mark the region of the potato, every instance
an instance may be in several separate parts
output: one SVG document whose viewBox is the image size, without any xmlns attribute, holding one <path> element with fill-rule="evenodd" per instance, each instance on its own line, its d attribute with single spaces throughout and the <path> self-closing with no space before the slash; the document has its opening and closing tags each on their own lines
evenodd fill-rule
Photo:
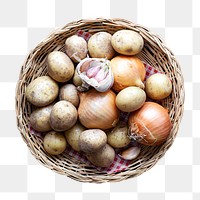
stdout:
<svg viewBox="0 0 200 200">
<path fill-rule="evenodd" d="M 171 81 L 165 74 L 157 73 L 152 75 L 146 80 L 145 89 L 148 97 L 150 97 L 152 99 L 156 100 L 160 100 L 164 99 L 170 95 L 172 91 L 172 85 Z"/>
<path fill-rule="evenodd" d="M 31 113 L 30 118 L 30 123 L 31 127 L 37 131 L 45 132 L 48 131 L 52 130 L 52 129 L 49 122 L 51 110 L 52 110 L 53 104 L 40 108 L 38 108 Z"/>
<path fill-rule="evenodd" d="M 52 131 L 51 131 L 47 133 L 44 138 L 44 148 L 48 154 L 49 153 L 51 155 L 59 155 L 59 154 L 63 153 L 67 146 L 67 143 L 65 138 L 63 134 L 63 133 Z"/>
<path fill-rule="evenodd" d="M 74 105 L 68 101 L 62 100 L 58 102 L 53 106 L 50 116 L 50 124 L 53 130 L 58 131 L 65 131 L 73 127 L 77 120 L 77 111 Z"/>
<path fill-rule="evenodd" d="M 87 42 L 82 37 L 75 35 L 72 36 L 66 39 L 65 44 L 65 49 L 67 54 L 73 61 L 77 63 L 81 61 L 80 60 L 84 59 L 86 57 L 88 50 L 87 46 Z"/>
<path fill-rule="evenodd" d="M 70 58 L 64 53 L 60 51 L 52 51 L 47 57 L 47 69 L 48 75 L 52 77 L 52 78 L 58 82 L 66 82 L 70 80 L 73 76 L 74 72 L 74 65 Z"/>
<path fill-rule="evenodd" d="M 59 96 L 59 100 L 65 100 L 70 102 L 76 107 L 78 107 L 80 99 L 79 98 L 78 92 L 76 88 L 73 84 L 67 84 L 63 85 L 60 89 Z"/>
<path fill-rule="evenodd" d="M 86 155 L 87 159 L 94 165 L 98 167 L 109 167 L 113 162 L 115 157 L 115 153 L 114 149 L 109 145 L 107 143 L 103 148 L 96 152 L 95 153 L 91 153 Z"/>
<path fill-rule="evenodd" d="M 81 133 L 85 130 L 85 127 L 80 124 L 78 121 L 72 128 L 66 131 L 65 132 L 65 136 L 68 143 L 74 150 L 79 151 L 80 151 L 79 144 L 79 137 Z"/>
<path fill-rule="evenodd" d="M 115 127 L 111 132 L 107 133 L 107 143 L 111 146 L 115 148 L 121 148 L 127 146 L 131 141 L 128 136 L 128 127 L 126 126 L 121 126 L 119 125 Z"/>
<path fill-rule="evenodd" d="M 26 90 L 26 97 L 29 102 L 36 106 L 41 107 L 48 105 L 54 101 L 58 95 L 59 91 L 59 87 L 57 83 L 51 78 L 48 76 L 41 76 L 32 81 L 27 87 Z"/>
<path fill-rule="evenodd" d="M 102 148 L 107 142 L 107 136 L 105 132 L 99 129 L 88 129 L 90 130 L 86 130 L 81 133 L 79 139 L 79 146 L 80 150 L 87 153 L 94 152 L 95 152 Z"/>
<path fill-rule="evenodd" d="M 82 81 L 78 74 L 77 70 L 75 70 L 73 78 L 73 84 L 76 86 L 81 86 L 83 82 Z"/>
<path fill-rule="evenodd" d="M 111 44 L 111 39 L 112 35 L 106 32 L 98 32 L 91 36 L 88 42 L 88 48 L 90 56 L 94 58 L 103 58 L 110 59 L 115 56 L 115 52 Z"/>
<path fill-rule="evenodd" d="M 141 35 L 138 33 L 134 31 L 130 30 L 120 30 L 116 32 L 115 32 L 112 37 L 111 39 L 111 43 L 116 52 L 117 52 L 124 55 L 134 55 L 140 52 L 142 49 L 144 45 L 144 41 Z"/>
<path fill-rule="evenodd" d="M 116 105 L 118 108 L 120 110 L 124 112 L 132 112 L 140 108 L 145 103 L 146 97 L 146 93 L 140 88 L 135 86 L 131 86 L 122 90 L 117 94 L 116 99 Z"/>
</svg>

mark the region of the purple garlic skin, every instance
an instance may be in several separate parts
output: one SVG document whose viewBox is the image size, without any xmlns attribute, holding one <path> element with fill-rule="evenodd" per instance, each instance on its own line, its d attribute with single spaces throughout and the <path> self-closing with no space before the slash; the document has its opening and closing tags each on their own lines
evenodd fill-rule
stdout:
<svg viewBox="0 0 200 200">
<path fill-rule="evenodd" d="M 96 76 L 100 70 L 102 68 L 99 66 L 94 66 L 96 67 L 92 67 L 87 70 L 86 74 L 88 78 L 91 78 Z"/>
</svg>

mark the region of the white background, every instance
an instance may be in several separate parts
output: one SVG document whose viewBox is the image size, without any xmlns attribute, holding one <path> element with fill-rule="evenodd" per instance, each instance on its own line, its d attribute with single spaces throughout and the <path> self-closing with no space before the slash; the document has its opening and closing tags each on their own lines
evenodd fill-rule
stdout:
<svg viewBox="0 0 200 200">
<path fill-rule="evenodd" d="M 199 98 L 199 90 L 200 54 L 194 51 L 194 44 L 200 41 L 194 41 L 193 35 L 195 30 L 200 28 L 200 14 L 199 10 L 200 4 L 198 0 L 189 1 L 192 9 L 188 11 L 192 21 L 190 25 L 183 22 L 186 19 L 180 19 L 180 23 L 173 25 L 176 16 L 172 16 L 172 25 L 167 25 L 170 18 L 170 13 L 165 0 L 143 0 L 137 1 L 125 0 L 121 1 L 117 0 L 103 0 L 99 1 L 89 0 L 66 1 L 65 7 L 58 5 L 62 3 L 64 6 L 64 1 L 46 0 L 34 0 L 22 1 L 18 0 L 19 6 L 14 8 L 19 10 L 19 16 L 21 3 L 26 11 L 22 20 L 16 20 L 16 25 L 14 24 L 15 18 L 7 23 L 5 23 L 7 17 L 13 18 L 9 7 L 5 1 L 0 1 L 0 6 L 8 8 L 4 17 L 1 17 L 0 38 L 0 56 L 1 60 L 0 91 L 0 114 L 2 126 L 0 141 L 0 199 L 5 200 L 12 200 L 38 199 L 49 200 L 53 199 L 60 200 L 66 198 L 87 200 L 100 198 L 103 200 L 139 199 L 137 200 L 153 199 L 178 200 L 195 200 L 200 199 L 200 163 L 197 157 L 200 144 L 199 124 L 200 110 L 200 103 L 195 100 Z M 16 127 L 15 120 L 15 88 L 21 66 L 27 54 L 44 38 L 53 30 L 73 20 L 97 18 L 96 17 L 110 18 L 117 17 L 127 19 L 143 25 L 160 34 L 168 46 L 180 60 L 185 80 L 185 91 L 186 95 L 185 104 L 185 111 L 178 135 L 173 145 L 157 165 L 147 172 L 136 178 L 118 183 L 92 184 L 76 182 L 66 177 L 56 174 L 38 163 L 29 152 L 27 147 L 24 143 Z M 180 5 L 177 16 L 183 7 Z M 11 6 L 14 1 L 9 0 Z M 190 65 L 186 66 L 186 60 Z"/>
</svg>

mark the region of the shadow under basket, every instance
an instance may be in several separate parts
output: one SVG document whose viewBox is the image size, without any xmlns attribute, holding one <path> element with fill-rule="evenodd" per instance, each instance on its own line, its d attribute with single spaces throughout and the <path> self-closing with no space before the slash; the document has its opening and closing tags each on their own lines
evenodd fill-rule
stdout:
<svg viewBox="0 0 200 200">
<path fill-rule="evenodd" d="M 148 170 L 155 165 L 160 158 L 164 156 L 165 152 L 170 148 L 177 134 L 184 110 L 184 82 L 180 66 L 177 62 L 174 55 L 171 51 L 165 44 L 161 38 L 146 28 L 142 26 L 123 19 L 100 19 L 88 20 L 82 20 L 70 23 L 60 29 L 56 30 L 45 39 L 38 44 L 28 55 L 21 69 L 16 90 L 16 109 L 17 125 L 23 139 L 33 156 L 43 165 L 56 172 L 67 176 L 81 182 L 92 182 L 96 183 L 107 182 L 115 182 L 138 176 Z M 162 145 L 151 147 L 143 147 L 140 156 L 130 164 L 125 171 L 109 174 L 105 172 L 102 172 L 87 164 L 77 160 L 66 153 L 64 153 L 58 156 L 50 156 L 44 151 L 42 139 L 30 133 L 29 124 L 30 115 L 32 110 L 32 105 L 25 99 L 25 92 L 28 85 L 31 81 L 40 76 L 47 74 L 46 56 L 51 52 L 55 50 L 64 51 L 64 44 L 66 39 L 72 35 L 76 34 L 79 29 L 93 34 L 100 31 L 105 31 L 112 34 L 120 29 L 127 29 L 136 31 L 140 33 L 144 40 L 144 48 L 138 55 L 139 58 L 153 67 L 169 76 L 172 82 L 173 88 L 172 94 L 167 99 L 163 100 L 162 105 L 168 109 L 173 126 L 168 139 Z"/>
</svg>

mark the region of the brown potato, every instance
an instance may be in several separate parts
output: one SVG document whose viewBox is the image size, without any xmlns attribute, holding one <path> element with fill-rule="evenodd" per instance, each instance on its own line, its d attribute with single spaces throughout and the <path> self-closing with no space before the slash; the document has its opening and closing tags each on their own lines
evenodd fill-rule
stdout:
<svg viewBox="0 0 200 200">
<path fill-rule="evenodd" d="M 53 106 L 50 116 L 50 124 L 53 130 L 58 131 L 65 131 L 73 127 L 77 120 L 77 111 L 74 105 L 68 101 L 62 100 L 58 102 Z"/>
<path fill-rule="evenodd" d="M 52 110 L 53 104 L 40 108 L 38 108 L 31 113 L 30 118 L 30 123 L 31 127 L 37 131 L 45 132 L 48 131 L 52 130 L 52 129 L 49 122 L 51 110 Z"/>
<path fill-rule="evenodd" d="M 91 153 L 86 155 L 87 159 L 94 165 L 98 167 L 109 167 L 113 162 L 115 157 L 115 153 L 114 149 L 109 145 L 107 143 L 103 148 L 96 152 L 95 153 Z"/>
<path fill-rule="evenodd" d="M 115 56 L 115 52 L 111 44 L 111 39 L 112 35 L 110 33 L 104 32 L 98 32 L 91 36 L 88 42 L 88 48 L 90 56 L 94 58 L 103 58 L 110 59 Z"/>
<path fill-rule="evenodd" d="M 76 88 L 73 84 L 67 84 L 63 85 L 60 89 L 59 96 L 59 100 L 65 100 L 70 102 L 76 107 L 78 107 L 80 99 L 79 98 L 78 92 Z"/>
<path fill-rule="evenodd" d="M 52 131 L 51 131 L 45 135 L 44 140 L 44 148 L 48 154 L 49 153 L 51 155 L 59 155 L 59 154 L 63 153 L 67 146 L 67 143 L 65 138 L 63 134 L 63 133 Z"/>
<path fill-rule="evenodd" d="M 78 74 L 77 70 L 75 70 L 73 78 L 73 84 L 76 86 L 81 86 L 83 82 L 82 81 Z"/>
<path fill-rule="evenodd" d="M 80 151 L 79 144 L 79 137 L 81 133 L 85 130 L 85 127 L 80 124 L 78 121 L 72 128 L 66 131 L 65 132 L 65 136 L 68 143 L 74 150 L 79 151 Z"/>
<path fill-rule="evenodd" d="M 102 148 L 107 142 L 107 136 L 105 132 L 99 129 L 88 129 L 90 130 L 86 130 L 81 133 L 79 139 L 79 146 L 80 150 L 87 153 L 94 152 L 95 152 Z"/>
<path fill-rule="evenodd" d="M 156 100 L 160 100 L 164 99 L 170 95 L 172 91 L 172 85 L 171 80 L 164 74 L 158 73 L 150 76 L 146 81 L 145 88 L 147 95 L 148 96 L 152 99 Z"/>
<path fill-rule="evenodd" d="M 146 100 L 146 93 L 140 88 L 135 86 L 131 86 L 122 90 L 117 94 L 116 101 L 116 105 L 118 108 L 120 110 L 124 112 L 132 112 L 142 107 Z"/>
<path fill-rule="evenodd" d="M 66 82 L 70 80 L 73 76 L 74 72 L 74 65 L 70 58 L 64 53 L 60 51 L 52 51 L 47 57 L 47 71 L 49 75 L 50 76 L 55 80 L 58 82 Z"/>
<path fill-rule="evenodd" d="M 77 63 L 79 62 L 87 56 L 88 49 L 87 46 L 87 42 L 82 37 L 75 35 L 72 36 L 66 39 L 65 44 L 65 49 L 67 54 L 73 61 Z"/>
<path fill-rule="evenodd" d="M 124 55 L 134 55 L 139 53 L 142 49 L 144 45 L 144 41 L 141 35 L 138 33 L 134 31 L 130 30 L 120 30 L 116 32 L 115 32 L 112 37 L 111 39 L 111 43 L 116 52 L 117 52 Z"/>
<path fill-rule="evenodd" d="M 108 143 L 110 145 L 115 148 L 121 148 L 127 146 L 131 141 L 128 136 L 128 127 L 126 126 L 122 126 L 118 125 L 118 126 L 114 128 L 111 132 L 107 133 Z"/>
<path fill-rule="evenodd" d="M 47 76 L 41 76 L 32 81 L 27 87 L 26 90 L 26 97 L 29 102 L 36 106 L 41 107 L 48 105 L 54 101 L 58 95 L 59 91 L 59 87 L 58 85 L 51 77 Z"/>
</svg>

